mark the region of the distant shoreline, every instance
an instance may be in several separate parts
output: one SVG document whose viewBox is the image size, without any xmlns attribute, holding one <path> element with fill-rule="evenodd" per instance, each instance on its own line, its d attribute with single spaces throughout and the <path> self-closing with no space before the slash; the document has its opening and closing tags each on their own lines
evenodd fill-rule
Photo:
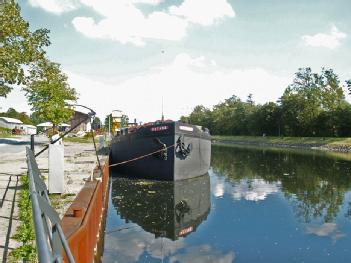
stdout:
<svg viewBox="0 0 351 263">
<path fill-rule="evenodd" d="M 216 145 L 244 145 L 253 146 L 283 148 L 306 149 L 337 152 L 347 153 L 351 153 L 351 138 L 337 138 L 305 137 L 269 137 L 247 136 L 212 136 L 212 143 Z"/>
</svg>

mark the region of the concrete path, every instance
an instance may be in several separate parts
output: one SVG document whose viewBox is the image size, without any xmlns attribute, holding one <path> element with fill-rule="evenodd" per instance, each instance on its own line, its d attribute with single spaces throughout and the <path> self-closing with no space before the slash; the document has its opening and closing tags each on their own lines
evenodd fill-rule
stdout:
<svg viewBox="0 0 351 263">
<path fill-rule="evenodd" d="M 27 172 L 25 152 L 25 147 L 29 146 L 30 136 L 25 136 L 20 138 L 10 139 L 4 139 L 0 138 L 0 228 L 0 262 L 6 263 L 9 251 L 10 253 L 12 249 L 22 245 L 11 238 L 19 225 L 17 201 L 18 201 L 18 194 L 20 190 L 20 177 Z M 65 183 L 66 185 L 64 199 L 60 195 L 56 199 L 56 209 L 59 213 L 61 217 L 74 199 L 77 194 L 85 183 L 84 179 L 89 177 L 96 163 L 96 158 L 94 148 L 92 143 L 65 143 Z M 48 171 L 48 153 L 46 151 L 37 158 L 38 165 L 43 175 L 47 177 Z M 36 137 L 36 152 L 38 152 L 48 140 L 45 136 Z"/>
</svg>

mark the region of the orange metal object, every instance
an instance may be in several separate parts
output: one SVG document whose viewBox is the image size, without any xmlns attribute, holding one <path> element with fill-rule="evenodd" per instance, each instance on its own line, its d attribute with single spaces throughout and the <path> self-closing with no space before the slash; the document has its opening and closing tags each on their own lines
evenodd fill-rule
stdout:
<svg viewBox="0 0 351 263">
<path fill-rule="evenodd" d="M 94 250 L 97 244 L 99 232 L 102 220 L 103 212 L 106 207 L 108 197 L 107 193 L 109 177 L 109 171 L 108 160 L 106 160 L 103 169 L 102 180 L 87 181 L 82 190 L 81 190 L 61 221 L 61 225 L 64 232 L 73 256 L 76 262 L 78 263 L 82 262 L 87 263 L 94 261 Z M 66 256 L 63 254 L 64 262 L 68 262 Z"/>
</svg>

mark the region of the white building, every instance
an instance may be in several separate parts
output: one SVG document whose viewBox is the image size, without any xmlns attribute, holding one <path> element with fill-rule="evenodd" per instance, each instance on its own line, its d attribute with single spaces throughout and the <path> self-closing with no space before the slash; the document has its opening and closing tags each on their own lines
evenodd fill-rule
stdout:
<svg viewBox="0 0 351 263">
<path fill-rule="evenodd" d="M 37 134 L 37 130 L 36 126 L 30 125 L 25 125 L 27 124 L 23 125 L 22 124 L 21 129 L 25 132 L 23 133 L 29 135 L 36 134 Z"/>
<path fill-rule="evenodd" d="M 23 122 L 17 119 L 5 117 L 0 117 L 0 127 L 6 128 L 9 129 L 21 129 L 21 126 L 23 126 Z"/>
<path fill-rule="evenodd" d="M 52 128 L 53 126 L 54 125 L 50 122 L 43 122 L 45 123 L 41 123 L 37 125 L 38 128 L 42 128 L 43 130 L 47 130 Z"/>
<path fill-rule="evenodd" d="M 19 120 L 14 118 L 4 117 L 0 117 L 0 127 L 6 128 L 11 130 L 13 129 L 17 129 L 21 130 L 21 133 L 24 134 L 30 135 L 32 134 L 36 134 L 37 132 L 37 128 L 34 126 L 33 125 L 23 124 L 23 122 Z"/>
</svg>

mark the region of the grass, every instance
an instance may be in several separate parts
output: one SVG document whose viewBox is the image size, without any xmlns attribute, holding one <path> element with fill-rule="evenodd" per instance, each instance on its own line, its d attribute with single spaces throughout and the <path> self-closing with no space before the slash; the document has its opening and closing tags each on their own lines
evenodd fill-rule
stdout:
<svg viewBox="0 0 351 263">
<path fill-rule="evenodd" d="M 35 244 L 35 232 L 33 223 L 31 199 L 29 197 L 29 180 L 27 175 L 23 175 L 21 178 L 21 185 L 22 189 L 19 195 L 19 200 L 18 204 L 19 210 L 19 216 L 20 224 L 16 231 L 15 235 L 12 238 L 22 243 L 20 247 L 16 248 L 10 253 L 10 257 L 9 262 L 37 262 L 37 258 Z M 53 194 L 49 196 L 53 208 L 57 208 L 63 205 L 64 203 L 71 202 L 71 197 L 76 195 L 74 194 Z"/>
<path fill-rule="evenodd" d="M 316 145 L 320 146 L 325 145 L 340 145 L 351 146 L 351 138 L 329 137 L 272 137 L 268 136 L 264 137 L 260 136 L 225 136 L 213 135 L 212 140 L 222 141 L 243 142 L 261 143 L 278 144 L 288 144 L 295 145 L 293 144 L 311 145 Z"/>
<path fill-rule="evenodd" d="M 75 194 L 71 193 L 67 193 L 65 194 L 50 194 L 49 196 L 51 204 L 51 206 L 55 209 L 59 209 L 64 205 L 72 202 L 72 197 L 75 197 Z"/>
<path fill-rule="evenodd" d="M 20 247 L 14 249 L 10 254 L 10 262 L 17 262 L 20 260 L 27 262 L 37 262 L 35 243 L 35 233 L 33 223 L 32 214 L 32 210 L 31 201 L 29 197 L 29 181 L 27 175 L 23 175 L 20 180 L 21 180 L 22 189 L 19 195 L 19 200 L 18 204 L 19 210 L 19 216 L 20 224 L 16 231 L 15 235 L 12 238 L 23 243 Z"/>
<path fill-rule="evenodd" d="M 14 137 L 12 134 L 12 131 L 11 130 L 6 128 L 0 127 L 0 136 L 1 138 L 5 138 Z"/>
<path fill-rule="evenodd" d="M 89 137 L 64 137 L 63 141 L 64 140 L 66 142 L 82 143 L 92 143 L 92 139 L 89 135 Z"/>
</svg>

